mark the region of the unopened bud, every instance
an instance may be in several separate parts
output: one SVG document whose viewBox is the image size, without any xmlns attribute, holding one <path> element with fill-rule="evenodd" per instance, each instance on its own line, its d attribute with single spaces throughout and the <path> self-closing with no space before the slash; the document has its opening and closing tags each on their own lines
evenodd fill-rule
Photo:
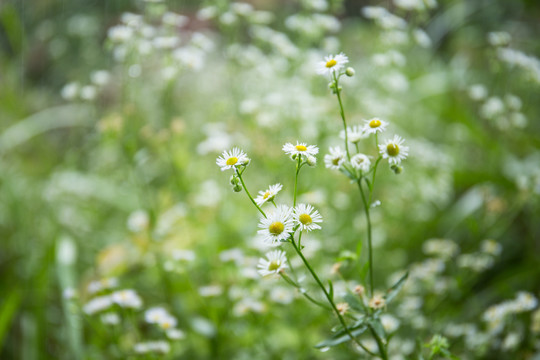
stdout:
<svg viewBox="0 0 540 360">
<path fill-rule="evenodd" d="M 233 191 L 236 192 L 241 192 L 242 190 L 242 186 L 239 184 L 237 184 L 233 186 Z"/>
<path fill-rule="evenodd" d="M 317 162 L 317 160 L 314 156 L 310 155 L 308 155 L 306 162 L 309 166 L 315 166 Z"/>
<path fill-rule="evenodd" d="M 250 164 L 251 160 L 250 158 L 246 158 L 242 163 L 243 166 L 248 166 Z"/>
<path fill-rule="evenodd" d="M 352 67 L 348 67 L 345 72 L 345 74 L 349 77 L 353 77 L 355 75 L 355 71 Z"/>
<path fill-rule="evenodd" d="M 234 186 L 240 183 L 240 182 L 239 178 L 235 175 L 232 175 L 230 179 L 230 184 Z"/>
<path fill-rule="evenodd" d="M 393 165 L 390 167 L 393 172 L 397 175 L 403 172 L 403 167 L 402 167 L 398 165 Z"/>
</svg>

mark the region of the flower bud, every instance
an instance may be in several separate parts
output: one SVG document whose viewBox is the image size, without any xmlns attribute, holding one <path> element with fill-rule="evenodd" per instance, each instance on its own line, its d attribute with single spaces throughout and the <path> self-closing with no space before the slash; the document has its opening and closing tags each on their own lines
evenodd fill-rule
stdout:
<svg viewBox="0 0 540 360">
<path fill-rule="evenodd" d="M 355 71 L 352 67 L 348 67 L 345 72 L 345 74 L 349 77 L 353 77 L 355 75 Z"/>
<path fill-rule="evenodd" d="M 236 192 L 241 192 L 242 190 L 242 186 L 239 184 L 237 184 L 233 186 L 233 191 Z"/>
<path fill-rule="evenodd" d="M 403 169 L 403 167 L 398 165 L 393 165 L 390 167 L 393 172 L 397 175 L 401 173 L 402 173 Z"/>
<path fill-rule="evenodd" d="M 232 175 L 230 179 L 230 184 L 234 186 L 240 183 L 240 182 L 239 178 L 235 175 Z"/>
<path fill-rule="evenodd" d="M 246 158 L 242 163 L 241 165 L 246 166 L 248 166 L 250 164 L 251 160 L 251 159 L 246 157 Z"/>
<path fill-rule="evenodd" d="M 317 162 L 317 160 L 314 156 L 310 155 L 307 158 L 306 163 L 310 166 L 315 166 Z"/>
</svg>

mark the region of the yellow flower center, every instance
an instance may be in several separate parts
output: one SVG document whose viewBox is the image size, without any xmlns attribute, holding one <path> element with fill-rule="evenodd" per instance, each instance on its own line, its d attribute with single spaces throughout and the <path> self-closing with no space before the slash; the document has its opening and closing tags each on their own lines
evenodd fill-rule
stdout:
<svg viewBox="0 0 540 360">
<path fill-rule="evenodd" d="M 303 145 L 297 145 L 296 148 L 298 151 L 306 151 L 307 149 L 307 147 Z"/>
<path fill-rule="evenodd" d="M 381 121 L 378 119 L 374 119 L 369 122 L 369 126 L 372 128 L 376 128 L 380 126 L 381 126 Z"/>
<path fill-rule="evenodd" d="M 263 199 L 266 199 L 264 200 L 269 199 L 267 198 L 271 195 L 269 191 L 266 191 L 263 196 Z"/>
<path fill-rule="evenodd" d="M 162 324 L 162 328 L 165 329 L 167 329 L 171 327 L 171 324 L 167 322 L 163 322 Z"/>
<path fill-rule="evenodd" d="M 271 224 L 270 225 L 268 229 L 270 233 L 274 235 L 278 235 L 282 233 L 284 230 L 284 225 L 283 223 L 278 221 L 279 222 L 274 222 Z"/>
<path fill-rule="evenodd" d="M 311 224 L 312 223 L 312 219 L 310 215 L 308 214 L 302 214 L 299 216 L 299 220 L 302 224 L 307 225 Z"/>
<path fill-rule="evenodd" d="M 337 63 L 338 62 L 334 59 L 332 59 L 326 62 L 326 67 L 329 68 L 334 67 Z"/>
<path fill-rule="evenodd" d="M 342 158 L 336 158 L 332 159 L 332 161 L 333 165 L 337 165 L 335 166 L 339 165 L 339 163 L 341 159 Z"/>
<path fill-rule="evenodd" d="M 238 162 L 238 158 L 236 157 L 231 157 L 227 159 L 226 164 L 227 165 L 232 166 L 230 165 L 234 165 Z"/>
<path fill-rule="evenodd" d="M 270 271 L 274 271 L 278 269 L 279 269 L 280 265 L 280 261 L 276 260 L 272 261 L 271 261 L 268 267 L 269 272 Z"/>
<path fill-rule="evenodd" d="M 397 156 L 399 153 L 399 146 L 396 144 L 391 143 L 387 145 L 387 151 L 388 155 L 393 156 Z"/>
</svg>

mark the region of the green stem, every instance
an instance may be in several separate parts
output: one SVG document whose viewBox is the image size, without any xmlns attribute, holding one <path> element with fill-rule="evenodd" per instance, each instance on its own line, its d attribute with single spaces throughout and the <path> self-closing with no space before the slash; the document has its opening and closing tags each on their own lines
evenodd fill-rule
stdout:
<svg viewBox="0 0 540 360">
<path fill-rule="evenodd" d="M 235 167 L 236 172 L 246 193 L 254 205 L 261 213 L 266 219 L 267 217 L 265 213 L 256 203 L 253 198 L 250 194 L 244 182 L 240 172 L 239 173 L 238 168 Z"/>
<path fill-rule="evenodd" d="M 340 113 L 342 120 L 344 129 L 345 137 L 345 146 L 348 160 L 350 161 L 351 158 L 348 145 L 348 138 L 347 125 L 343 105 L 339 88 L 339 86 L 338 79 L 334 71 L 333 76 L 335 84 L 335 89 L 340 109 Z"/>
<path fill-rule="evenodd" d="M 361 180 L 358 180 L 357 182 L 361 195 L 365 210 L 366 214 L 367 227 L 368 231 L 368 252 L 369 260 L 370 286 L 370 295 L 372 298 L 374 290 L 373 271 L 373 265 L 372 242 L 372 233 L 370 215 L 370 208 L 365 196 L 364 191 L 361 184 Z M 370 192 L 370 198 L 371 196 L 371 190 Z"/>
<path fill-rule="evenodd" d="M 368 326 L 372 335 L 375 339 L 377 343 L 378 348 L 382 359 L 385 360 L 389 359 L 388 358 L 384 344 L 381 339 L 371 325 L 372 324 L 368 324 Z"/>
<path fill-rule="evenodd" d="M 291 235 L 291 242 L 296 252 L 300 257 L 310 273 L 317 283 L 323 292 L 325 296 L 338 318 L 341 324 L 348 335 L 356 344 L 363 348 L 363 345 L 353 336 L 344 320 L 336 306 L 333 300 L 330 296 L 325 287 L 299 248 L 294 241 L 294 239 Z"/>
<path fill-rule="evenodd" d="M 301 164 L 301 155 L 296 155 L 298 156 L 298 160 L 296 166 L 295 180 L 294 189 L 294 196 L 293 207 L 297 206 L 296 205 L 297 197 L 297 185 L 299 172 L 301 167 L 300 162 Z"/>
</svg>

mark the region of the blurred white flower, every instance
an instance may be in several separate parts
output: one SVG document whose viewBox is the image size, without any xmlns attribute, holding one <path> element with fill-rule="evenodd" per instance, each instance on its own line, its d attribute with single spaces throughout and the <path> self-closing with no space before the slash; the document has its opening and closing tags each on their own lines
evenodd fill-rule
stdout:
<svg viewBox="0 0 540 360">
<path fill-rule="evenodd" d="M 117 291 L 111 294 L 111 299 L 112 297 L 113 302 L 124 308 L 139 309 L 142 305 L 142 300 L 134 290 L 130 289 L 126 289 Z"/>
<path fill-rule="evenodd" d="M 369 171 L 371 164 L 370 159 L 364 154 L 358 153 L 351 157 L 351 163 L 352 167 L 356 169 L 361 171 L 364 175 L 365 174 Z"/>
<path fill-rule="evenodd" d="M 288 267 L 286 263 L 286 253 L 281 250 L 274 250 L 266 253 L 266 259 L 264 258 L 259 259 L 258 272 L 263 276 L 278 274 L 286 268 Z"/>
<path fill-rule="evenodd" d="M 346 155 L 345 151 L 343 150 L 339 147 L 330 147 L 329 150 L 329 154 L 325 155 L 324 159 L 326 168 L 329 168 L 335 170 L 339 170 L 344 162 L 345 161 Z"/>
</svg>

